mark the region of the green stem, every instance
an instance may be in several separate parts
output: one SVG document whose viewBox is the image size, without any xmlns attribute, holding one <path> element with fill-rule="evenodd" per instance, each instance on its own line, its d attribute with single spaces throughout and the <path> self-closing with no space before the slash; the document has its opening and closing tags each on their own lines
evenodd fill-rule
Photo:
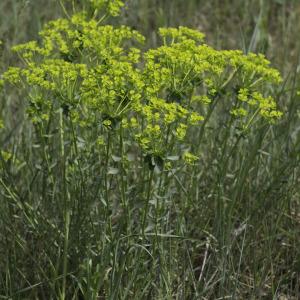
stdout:
<svg viewBox="0 0 300 300">
<path fill-rule="evenodd" d="M 212 103 L 208 112 L 205 118 L 201 127 L 199 137 L 196 143 L 195 144 L 195 148 L 191 150 L 193 150 L 194 153 L 196 148 L 197 150 L 201 144 L 204 134 L 206 124 L 207 124 L 217 104 L 218 100 L 220 94 L 218 92 L 213 98 L 213 103 Z M 239 68 L 238 68 L 232 72 L 229 76 L 227 80 L 220 86 L 219 91 L 222 91 L 226 89 L 226 88 L 234 78 L 237 74 L 239 70 Z"/>
<path fill-rule="evenodd" d="M 121 199 L 125 214 L 126 220 L 126 230 L 128 235 L 128 227 L 130 223 L 130 212 L 128 208 L 128 205 L 126 197 L 126 182 L 124 179 L 125 173 L 125 169 L 123 163 L 124 152 L 123 137 L 123 128 L 121 123 L 120 126 L 120 144 L 121 164 L 120 170 L 121 182 Z"/>
<path fill-rule="evenodd" d="M 104 175 L 105 181 L 105 199 L 106 207 L 108 210 L 109 200 L 109 195 L 108 178 L 109 160 L 110 149 L 111 137 L 109 132 L 108 135 L 107 142 L 106 153 L 105 170 L 105 177 Z"/>
<path fill-rule="evenodd" d="M 111 143 L 111 134 L 112 133 L 108 132 L 107 143 L 105 159 L 105 172 L 104 177 L 105 183 L 105 214 L 106 214 L 105 218 L 107 221 L 107 222 L 109 233 L 110 236 L 113 237 L 112 228 L 112 221 L 110 217 L 109 216 L 109 186 L 108 177 L 109 163 L 109 159 Z"/>
<path fill-rule="evenodd" d="M 144 208 L 144 212 L 142 224 L 142 233 L 144 239 L 145 237 L 145 233 L 146 219 L 148 214 L 150 198 L 151 194 L 152 182 L 154 174 L 154 168 L 149 171 L 150 173 L 149 177 L 147 193 L 145 206 Z"/>
<path fill-rule="evenodd" d="M 68 250 L 69 238 L 70 216 L 70 210 L 68 198 L 67 184 L 66 175 L 66 170 L 64 142 L 64 132 L 63 113 L 62 108 L 59 113 L 60 129 L 61 158 L 61 162 L 63 181 L 63 189 L 64 211 L 64 234 L 63 257 L 63 278 L 62 289 L 60 297 L 61 300 L 64 300 L 66 297 L 66 280 L 68 268 Z"/>
<path fill-rule="evenodd" d="M 195 146 L 192 145 L 192 152 L 195 152 L 195 149 L 199 149 L 199 145 L 200 146 L 204 135 L 205 129 L 205 127 L 208 122 L 209 121 L 212 114 L 216 106 L 217 102 L 217 98 L 216 96 L 211 106 L 210 107 L 208 112 L 202 124 L 197 142 L 194 143 Z M 194 146 L 194 150 L 193 148 Z"/>
<path fill-rule="evenodd" d="M 66 8 L 63 3 L 62 0 L 59 0 L 59 3 L 63 11 L 63 12 L 70 21 L 71 19 L 71 18 L 66 9 Z"/>
</svg>

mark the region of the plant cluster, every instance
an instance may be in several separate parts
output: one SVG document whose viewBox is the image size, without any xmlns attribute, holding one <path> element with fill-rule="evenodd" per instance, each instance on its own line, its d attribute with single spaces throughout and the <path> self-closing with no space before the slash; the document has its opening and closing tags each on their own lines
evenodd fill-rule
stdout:
<svg viewBox="0 0 300 300">
<path fill-rule="evenodd" d="M 172 153 L 175 144 L 192 143 L 186 137 L 189 130 L 201 127 L 201 122 L 207 117 L 202 106 L 213 106 L 215 102 L 225 102 L 231 114 L 240 119 L 246 128 L 260 116 L 270 122 L 276 121 L 282 114 L 277 108 L 275 100 L 268 93 L 268 84 L 278 84 L 281 79 L 278 71 L 270 67 L 264 56 L 251 53 L 246 55 L 237 50 L 216 50 L 203 43 L 204 34 L 186 27 L 172 28 L 161 28 L 158 32 L 164 44 L 156 49 L 150 49 L 141 54 L 141 48 L 144 38 L 140 33 L 125 26 L 115 28 L 109 25 L 102 25 L 95 19 L 89 19 L 84 12 L 76 14 L 69 19 L 60 19 L 48 23 L 40 34 L 41 42 L 33 41 L 13 47 L 24 63 L 24 67 L 11 67 L 3 76 L 4 80 L 23 88 L 28 91 L 28 114 L 34 124 L 50 121 L 57 108 L 62 108 L 75 124 L 84 127 L 92 127 L 102 125 L 107 128 L 115 129 L 122 127 L 130 134 L 132 140 L 136 140 L 141 148 L 142 152 L 163 158 L 180 153 Z M 94 3 L 96 8 L 103 6 L 105 2 Z M 112 9 L 114 11 L 120 6 L 118 2 Z"/>
<path fill-rule="evenodd" d="M 0 284 L 5 287 L 5 297 L 20 299 L 26 294 L 30 297 L 44 299 L 98 299 L 102 297 L 112 299 L 141 298 L 147 296 L 154 299 L 172 298 L 175 294 L 182 299 L 199 299 L 211 290 L 210 279 L 204 279 L 206 255 L 210 257 L 213 267 L 207 268 L 209 274 L 216 272 L 223 278 L 218 284 L 220 292 L 231 278 L 223 271 L 233 263 L 227 260 L 229 251 L 234 257 L 238 250 L 231 250 L 232 233 L 236 225 L 233 220 L 250 218 L 239 203 L 255 201 L 245 196 L 246 192 L 262 185 L 256 177 L 267 178 L 258 166 L 253 172 L 252 165 L 260 166 L 265 139 L 272 131 L 273 126 L 283 115 L 277 104 L 276 88 L 282 81 L 280 74 L 262 54 L 247 53 L 237 50 L 218 50 L 204 43 L 204 33 L 185 27 L 159 29 L 160 46 L 146 49 L 145 38 L 141 33 L 126 26 L 107 25 L 107 16 L 117 16 L 124 5 L 120 0 L 86 0 L 77 5 L 75 1 L 65 1 L 74 9 L 71 16 L 63 5 L 67 17 L 48 22 L 39 34 L 39 39 L 15 46 L 11 49 L 20 57 L 18 63 L 8 68 L 0 78 L 6 93 L 12 86 L 26 112 L 23 126 L 16 143 L 10 149 L 7 143 L 0 152 L 1 195 L 6 201 L 0 204 L 0 213 L 5 210 L 4 222 L 11 222 L 13 226 L 4 226 L 7 248 L 0 251 L 0 256 L 6 254 L 8 263 L 0 263 Z M 192 268 L 200 259 L 203 263 L 202 270 Z M 37 273 L 28 274 L 28 266 L 33 264 Z M 0 119 L 0 131 L 6 131 L 5 124 Z M 207 252 L 199 258 L 199 249 Z M 206 218 L 209 213 L 214 216 L 215 220 Z M 26 260 L 15 254 L 22 253 Z M 179 260 L 185 256 L 184 264 Z"/>
</svg>

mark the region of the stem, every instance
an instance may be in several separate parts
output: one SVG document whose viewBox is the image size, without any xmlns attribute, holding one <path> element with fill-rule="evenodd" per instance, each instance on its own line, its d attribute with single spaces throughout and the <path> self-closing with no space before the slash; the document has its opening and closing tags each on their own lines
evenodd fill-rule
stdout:
<svg viewBox="0 0 300 300">
<path fill-rule="evenodd" d="M 200 130 L 199 137 L 197 140 L 197 142 L 195 142 L 193 152 L 195 151 L 195 147 L 197 150 L 201 144 L 204 134 L 205 127 L 209 120 L 216 106 L 217 102 L 217 98 L 216 96 L 204 120 Z"/>
<path fill-rule="evenodd" d="M 63 11 L 63 12 L 70 21 L 71 19 L 71 18 L 66 9 L 66 8 L 62 2 L 62 0 L 59 0 L 59 3 Z"/>
<path fill-rule="evenodd" d="M 151 193 L 152 183 L 154 172 L 154 168 L 149 171 L 150 172 L 148 184 L 147 194 L 146 201 L 145 205 L 143 218 L 142 225 L 142 233 L 144 239 L 145 237 L 145 230 L 146 220 L 148 213 L 149 208 L 149 204 Z"/>
<path fill-rule="evenodd" d="M 105 181 L 105 199 L 107 211 L 108 212 L 109 199 L 109 195 L 108 178 L 109 160 L 110 146 L 111 138 L 110 133 L 108 133 L 107 144 L 106 153 L 105 170 L 105 177 L 104 175 Z"/>
<path fill-rule="evenodd" d="M 204 134 L 205 126 L 208 122 L 216 106 L 218 98 L 219 98 L 219 93 L 217 93 L 213 98 L 213 102 L 206 116 L 201 127 L 199 136 L 198 140 L 195 144 L 195 147 L 193 150 L 194 152 L 196 147 L 197 150 L 201 144 Z M 232 72 L 229 76 L 227 80 L 220 86 L 219 91 L 226 89 L 226 88 L 234 78 L 238 72 L 239 70 L 239 68 L 238 68 Z"/>
<path fill-rule="evenodd" d="M 125 214 L 126 220 L 126 230 L 128 234 L 128 228 L 130 220 L 130 218 L 127 200 L 126 197 L 126 191 L 125 187 L 126 181 L 124 181 L 125 169 L 123 163 L 124 152 L 123 141 L 123 128 L 121 123 L 120 126 L 120 146 L 121 166 L 120 170 L 121 182 L 121 199 Z"/>
<path fill-rule="evenodd" d="M 65 153 L 64 144 L 64 132 L 63 115 L 63 111 L 61 108 L 59 114 L 60 120 L 59 118 L 60 124 L 60 130 L 61 158 L 61 162 L 63 181 L 63 189 L 64 211 L 64 235 L 63 258 L 63 278 L 62 289 L 60 299 L 64 300 L 66 296 L 66 281 L 68 265 L 68 253 L 69 236 L 70 218 L 70 210 L 69 206 L 67 186 L 66 173 Z"/>
<path fill-rule="evenodd" d="M 109 158 L 111 143 L 111 133 L 109 132 L 106 134 L 108 135 L 107 140 L 107 145 L 105 159 L 106 159 L 105 164 L 105 172 L 104 177 L 105 183 L 105 212 L 106 216 L 105 216 L 107 221 L 109 233 L 112 239 L 113 235 L 112 230 L 112 224 L 111 219 L 109 216 L 109 189 L 108 176 L 109 162 Z"/>
</svg>

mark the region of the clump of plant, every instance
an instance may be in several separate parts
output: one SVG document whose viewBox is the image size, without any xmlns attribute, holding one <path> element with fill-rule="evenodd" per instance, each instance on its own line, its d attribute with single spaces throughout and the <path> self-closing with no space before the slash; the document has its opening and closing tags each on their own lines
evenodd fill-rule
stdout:
<svg viewBox="0 0 300 300">
<path fill-rule="evenodd" d="M 159 32 L 164 44 L 156 49 L 150 49 L 141 54 L 140 44 L 145 40 L 141 34 L 125 26 L 114 28 L 109 25 L 100 25 L 96 20 L 87 18 L 85 12 L 74 15 L 71 19 L 59 19 L 48 24 L 40 34 L 41 38 L 40 43 L 34 41 L 16 46 L 12 50 L 19 54 L 24 63 L 24 67 L 11 67 L 4 75 L 5 81 L 25 87 L 28 91 L 28 114 L 34 124 L 42 124 L 52 119 L 56 109 L 60 107 L 73 123 L 82 127 L 102 124 L 107 127 L 125 127 L 138 142 L 143 151 L 165 157 L 172 150 L 165 147 L 174 142 L 184 143 L 186 132 L 195 126 L 201 127 L 201 122 L 207 117 L 201 111 L 202 106 L 214 106 L 216 102 L 227 102 L 230 114 L 241 119 L 246 128 L 258 117 L 262 117 L 272 123 L 282 115 L 277 109 L 275 100 L 268 94 L 268 84 L 279 83 L 281 79 L 278 71 L 269 67 L 269 62 L 261 55 L 251 54 L 245 55 L 240 51 L 220 51 L 203 44 L 203 34 L 188 28 L 162 28 Z"/>
<path fill-rule="evenodd" d="M 40 39 L 16 46 L 12 49 L 20 58 L 20 66 L 9 68 L 3 75 L 4 82 L 14 85 L 24 96 L 26 115 L 33 131 L 27 154 L 18 158 L 27 168 L 17 168 L 17 174 L 28 177 L 28 185 L 10 187 L 8 182 L 1 182 L 14 201 L 14 210 L 24 207 L 24 216 L 16 221 L 23 224 L 24 232 L 30 231 L 31 241 L 26 247 L 33 250 L 41 232 L 39 226 L 44 226 L 43 237 L 52 235 L 54 242 L 49 249 L 44 245 L 47 269 L 42 280 L 51 292 L 63 299 L 81 293 L 88 299 L 95 299 L 100 295 L 124 298 L 136 293 L 139 280 L 137 268 L 153 270 L 147 275 L 158 285 L 165 286 L 166 290 L 174 283 L 173 279 L 165 277 L 167 271 L 163 268 L 160 274 L 155 274 L 160 262 L 170 260 L 171 253 L 167 254 L 162 234 L 185 235 L 168 214 L 172 208 L 172 199 L 176 199 L 176 205 L 183 205 L 176 196 L 179 189 L 188 192 L 181 182 L 186 173 L 201 169 L 201 154 L 208 149 L 205 139 L 206 129 L 214 113 L 228 121 L 229 134 L 235 137 L 232 143 L 233 147 L 256 125 L 276 122 L 282 115 L 272 95 L 272 87 L 281 83 L 280 72 L 270 67 L 270 62 L 261 54 L 244 54 L 238 50 L 217 50 L 204 43 L 204 34 L 186 27 L 158 29 L 162 46 L 145 50 L 143 44 L 146 37 L 126 26 L 115 27 L 103 24 L 108 15 L 116 16 L 124 4 L 120 1 L 88 1 L 83 5 L 85 9 L 65 18 L 49 22 L 40 33 Z M 145 257 L 149 256 L 143 267 L 136 260 Z M 19 289 L 25 289 L 27 282 L 17 283 Z M 5 156 L 0 163 L 4 166 L 9 158 Z M 33 276 L 31 284 L 42 279 Z M 123 291 L 116 289 L 116 285 L 123 286 Z M 170 224 L 163 224 L 167 217 Z M 7 175 L 4 167 L 1 172 Z"/>
</svg>

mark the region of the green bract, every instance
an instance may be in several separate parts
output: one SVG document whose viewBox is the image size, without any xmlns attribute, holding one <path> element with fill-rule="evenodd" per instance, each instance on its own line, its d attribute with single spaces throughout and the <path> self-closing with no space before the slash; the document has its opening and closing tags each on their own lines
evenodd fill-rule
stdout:
<svg viewBox="0 0 300 300">
<path fill-rule="evenodd" d="M 235 118 L 240 118 L 246 129 L 250 126 L 254 118 L 261 117 L 272 123 L 283 114 L 277 109 L 276 102 L 269 93 L 270 84 L 278 84 L 281 80 L 279 72 L 269 66 L 269 62 L 263 55 L 250 53 L 246 55 L 237 50 L 216 50 L 203 43 L 204 33 L 184 27 L 158 29 L 163 42 L 162 46 L 141 53 L 141 48 L 144 38 L 140 33 L 125 26 L 116 28 L 109 25 L 100 25 L 97 20 L 88 18 L 86 13 L 77 13 L 69 19 L 59 19 L 48 23 L 40 33 L 41 40 L 19 45 L 13 48 L 19 55 L 23 62 L 23 67 L 10 67 L 3 76 L 5 81 L 24 87 L 28 91 L 28 114 L 34 123 L 41 123 L 50 119 L 56 108 L 62 108 L 67 116 L 83 128 L 100 125 L 110 130 L 122 127 L 139 145 L 144 153 L 162 157 L 170 155 L 175 144 L 191 144 L 188 133 L 202 127 L 202 121 L 207 118 L 207 106 L 213 106 L 218 102 L 224 103 L 228 108 L 228 112 Z M 122 5 L 122 1 L 90 0 L 95 9 L 107 9 L 111 15 L 116 15 Z M 197 157 L 183 149 L 182 156 L 188 164 L 197 161 Z"/>
</svg>

